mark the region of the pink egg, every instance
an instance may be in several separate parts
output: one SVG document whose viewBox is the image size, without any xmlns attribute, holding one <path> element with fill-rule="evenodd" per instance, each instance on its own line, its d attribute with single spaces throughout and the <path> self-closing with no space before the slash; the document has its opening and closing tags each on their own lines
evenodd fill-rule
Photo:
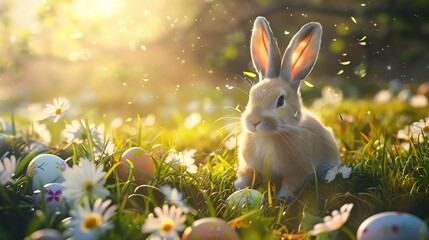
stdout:
<svg viewBox="0 0 429 240">
<path fill-rule="evenodd" d="M 154 166 L 152 158 L 145 152 L 145 150 L 139 147 L 132 147 L 124 152 L 121 156 L 120 160 L 121 164 L 118 167 L 118 174 L 120 178 L 125 182 L 128 178 L 130 170 L 130 166 L 127 160 L 129 160 L 134 166 L 133 172 L 135 179 L 138 184 L 143 184 L 148 182 L 154 173 Z"/>
<path fill-rule="evenodd" d="M 223 220 L 218 218 L 204 218 L 196 221 L 191 225 L 193 226 L 186 228 L 182 236 L 182 240 L 197 240 L 201 239 L 208 240 L 239 240 L 239 237 L 235 230 L 230 226 Z"/>
<path fill-rule="evenodd" d="M 381 240 L 404 239 L 427 239 L 429 235 L 428 227 L 422 220 L 415 216 L 407 213 L 399 212 L 382 212 L 374 215 L 366 219 L 359 227 L 357 234 L 357 240 Z"/>
<path fill-rule="evenodd" d="M 64 239 L 65 239 L 59 231 L 55 229 L 41 229 L 34 232 L 29 236 L 24 239 L 40 240 L 55 239 L 59 240 Z"/>
</svg>

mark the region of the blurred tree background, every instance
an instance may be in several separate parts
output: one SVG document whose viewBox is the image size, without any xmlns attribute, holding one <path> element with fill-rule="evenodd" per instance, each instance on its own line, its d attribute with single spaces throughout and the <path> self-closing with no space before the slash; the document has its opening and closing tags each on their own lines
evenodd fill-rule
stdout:
<svg viewBox="0 0 429 240">
<path fill-rule="evenodd" d="M 42 102 L 60 96 L 66 96 L 86 106 L 101 106 L 104 111 L 130 111 L 146 114 L 167 102 L 181 104 L 180 98 L 200 98 L 206 96 L 205 89 L 219 89 L 219 100 L 223 90 L 244 84 L 242 71 L 254 71 L 250 62 L 249 41 L 253 20 L 260 15 L 267 17 L 279 42 L 280 48 L 284 50 L 290 39 L 303 24 L 312 21 L 320 21 L 324 30 L 320 57 L 309 79 L 314 85 L 336 84 L 340 86 L 364 86 L 357 91 L 343 89 L 345 96 L 360 96 L 375 93 L 375 86 L 397 79 L 406 85 L 428 81 L 429 69 L 429 0 L 376 0 L 372 1 L 334 0 L 179 0 L 41 0 L 37 1 L 15 0 L 0 0 L 0 112 L 7 112 L 25 102 Z"/>
</svg>

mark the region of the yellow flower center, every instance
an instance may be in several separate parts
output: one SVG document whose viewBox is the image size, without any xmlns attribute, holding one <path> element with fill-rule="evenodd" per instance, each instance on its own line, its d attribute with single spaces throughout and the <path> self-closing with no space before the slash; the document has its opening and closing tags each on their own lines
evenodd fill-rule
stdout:
<svg viewBox="0 0 429 240">
<path fill-rule="evenodd" d="M 82 222 L 81 227 L 84 232 L 86 232 L 94 230 L 98 228 L 101 224 L 102 220 L 100 215 L 92 213 L 93 214 L 88 215 Z"/>
<path fill-rule="evenodd" d="M 162 221 L 160 225 L 160 232 L 164 234 L 168 234 L 169 233 L 173 230 L 174 230 L 174 222 L 170 219 L 166 219 Z"/>
<path fill-rule="evenodd" d="M 427 125 L 425 125 L 422 129 L 422 130 L 425 134 L 428 133 L 429 133 L 429 124 Z"/>
<path fill-rule="evenodd" d="M 93 191 L 94 187 L 94 183 L 90 181 L 86 181 L 85 183 L 84 181 L 83 187 L 84 191 L 88 193 L 91 193 Z"/>
<path fill-rule="evenodd" d="M 187 168 L 185 164 L 184 163 L 180 163 L 178 166 L 178 170 L 181 172 L 185 171 Z"/>
<path fill-rule="evenodd" d="M 55 115 L 60 115 L 62 113 L 62 109 L 61 108 L 57 108 L 55 111 Z"/>
</svg>

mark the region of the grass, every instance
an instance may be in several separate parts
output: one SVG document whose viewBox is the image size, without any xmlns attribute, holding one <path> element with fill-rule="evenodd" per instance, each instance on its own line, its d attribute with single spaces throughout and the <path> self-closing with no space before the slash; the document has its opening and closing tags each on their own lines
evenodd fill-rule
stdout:
<svg viewBox="0 0 429 240">
<path fill-rule="evenodd" d="M 98 151 L 103 152 L 97 160 L 94 141 L 89 130 L 91 120 L 82 120 L 86 138 L 79 144 L 64 143 L 59 134 L 66 124 L 46 122 L 52 137 L 51 144 L 28 151 L 28 146 L 41 141 L 29 122 L 9 114 L 5 116 L 13 131 L 3 131 L 0 146 L 0 156 L 15 155 L 20 161 L 16 171 L 13 184 L 0 188 L 0 235 L 7 239 L 21 239 L 39 229 L 52 228 L 62 231 L 66 229 L 59 216 L 48 216 L 46 208 L 33 207 L 31 199 L 31 180 L 24 174 L 28 163 L 36 156 L 42 153 L 55 154 L 66 160 L 71 167 L 81 156 L 96 160 L 109 174 L 106 185 L 110 193 L 109 198 L 119 207 L 112 220 L 115 227 L 107 232 L 106 239 L 140 239 L 149 235 L 141 233 L 141 227 L 154 208 L 163 205 L 164 198 L 158 187 L 169 184 L 181 191 L 187 204 L 194 210 L 187 214 L 186 226 L 190 226 L 195 220 L 207 217 L 217 217 L 223 219 L 236 229 L 242 239 L 293 239 L 298 237 L 311 239 L 306 233 L 325 216 L 346 203 L 354 203 L 350 218 L 344 226 L 330 236 L 339 239 L 353 239 L 359 226 L 367 217 L 382 211 L 403 211 L 416 215 L 426 222 L 429 222 L 429 139 L 425 138 L 422 143 L 409 143 L 409 150 L 402 149 L 396 133 L 406 125 L 428 116 L 424 109 L 413 109 L 407 103 L 396 101 L 383 104 L 375 104 L 370 100 L 346 99 L 339 104 L 332 106 L 326 105 L 314 110 L 328 126 L 332 127 L 341 146 L 342 164 L 354 168 L 347 180 L 339 176 L 329 183 L 322 179 L 313 180 L 295 192 L 296 197 L 291 203 L 275 198 L 277 188 L 266 183 L 256 188 L 267 198 L 273 197 L 274 205 L 266 201 L 259 209 L 231 208 L 226 205 L 226 200 L 235 190 L 233 185 L 237 160 L 236 152 L 222 146 L 229 131 L 217 131 L 227 123 L 221 118 L 219 113 L 203 115 L 204 119 L 191 128 L 183 127 L 186 116 L 177 111 L 174 116 L 175 123 L 165 129 L 161 121 L 146 125 L 144 118 L 138 116 L 116 128 L 105 127 L 104 139 L 114 142 L 113 151 L 107 152 L 102 145 Z M 136 183 L 131 175 L 121 181 L 116 170 L 120 156 L 125 150 L 134 146 L 142 147 L 153 159 L 156 171 L 149 181 Z M 198 172 L 193 174 L 175 169 L 164 161 L 170 152 L 187 150 L 196 149 L 195 159 L 198 165 Z M 108 122 L 112 119 L 97 119 L 97 124 Z"/>
</svg>

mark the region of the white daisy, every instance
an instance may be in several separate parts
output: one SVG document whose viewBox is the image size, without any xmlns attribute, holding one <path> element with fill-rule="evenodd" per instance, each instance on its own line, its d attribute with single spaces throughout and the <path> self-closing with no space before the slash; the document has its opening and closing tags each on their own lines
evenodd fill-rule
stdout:
<svg viewBox="0 0 429 240">
<path fill-rule="evenodd" d="M 64 220 L 65 223 L 68 228 L 63 234 L 74 239 L 96 239 L 106 233 L 106 231 L 113 228 L 113 224 L 109 220 L 113 215 L 116 209 L 115 205 L 110 206 L 111 200 L 109 199 L 103 202 L 99 197 L 95 202 L 92 209 L 87 198 L 83 206 L 78 205 L 69 212 L 71 217 Z"/>
<path fill-rule="evenodd" d="M 96 198 L 100 198 L 104 199 L 108 194 L 109 196 L 109 192 L 104 186 L 106 180 L 102 178 L 105 176 L 106 172 L 104 172 L 102 166 L 97 167 L 89 160 L 84 158 L 80 158 L 80 166 L 75 165 L 71 168 L 68 168 L 63 172 L 64 182 L 62 183 L 65 189 L 63 192 L 63 196 L 73 202 L 80 199 L 84 196 L 91 196 Z"/>
<path fill-rule="evenodd" d="M 331 215 L 325 216 L 322 223 L 319 223 L 313 226 L 313 229 L 308 232 L 309 235 L 315 236 L 323 232 L 327 232 L 336 230 L 343 226 L 348 219 L 353 205 L 352 203 L 351 203 L 343 205 L 340 209 L 340 211 L 336 210 L 332 211 Z"/>
<path fill-rule="evenodd" d="M 418 122 L 414 122 L 410 127 L 410 129 L 413 135 L 418 136 L 417 139 L 418 137 L 419 142 L 422 142 L 424 138 L 422 137 L 428 137 L 429 135 L 429 117 L 427 117 L 427 118 L 419 120 Z"/>
<path fill-rule="evenodd" d="M 166 163 L 170 164 L 177 170 L 182 171 L 186 171 L 192 174 L 198 173 L 197 172 L 197 166 L 195 165 L 195 161 L 194 156 L 196 151 L 194 148 L 193 150 L 180 152 L 177 153 L 171 152 L 169 154 L 165 159 Z"/>
<path fill-rule="evenodd" d="M 40 124 L 39 122 L 33 121 L 32 123 L 33 129 L 33 133 L 35 136 L 36 137 L 40 138 L 44 143 L 49 144 L 51 141 L 51 136 L 50 132 L 45 124 Z"/>
<path fill-rule="evenodd" d="M 402 149 L 406 151 L 409 151 L 411 146 L 410 147 L 410 143 L 408 142 L 401 142 L 399 146 L 396 147 L 395 145 L 395 150 L 399 150 Z"/>
<path fill-rule="evenodd" d="M 186 215 L 183 215 L 183 210 L 174 206 L 169 207 L 166 203 L 162 208 L 158 207 L 155 208 L 154 211 L 157 217 L 151 217 L 146 220 L 142 227 L 142 233 L 150 233 L 155 232 L 163 238 L 173 239 L 178 237 L 178 231 L 183 231 L 185 227 L 184 223 L 186 219 Z"/>
<path fill-rule="evenodd" d="M 412 139 L 412 135 L 411 131 L 410 126 L 406 126 L 402 129 L 400 129 L 397 133 L 397 137 L 400 139 L 402 139 L 406 141 L 410 141 Z"/>
<path fill-rule="evenodd" d="M 70 104 L 68 100 L 65 98 L 56 98 L 52 101 L 54 101 L 54 104 L 47 104 L 45 110 L 44 109 L 45 119 L 49 120 L 53 119 L 54 123 L 58 122 L 64 115 L 64 112 L 68 110 L 70 108 Z"/>
<path fill-rule="evenodd" d="M 352 168 L 347 166 L 336 166 L 329 169 L 326 174 L 325 179 L 327 182 L 331 182 L 339 175 L 341 175 L 343 179 L 348 179 L 352 171 Z"/>
<path fill-rule="evenodd" d="M 85 123 L 82 122 L 77 120 L 73 120 L 70 124 L 66 124 L 65 129 L 62 133 L 63 137 L 65 137 L 67 142 L 70 143 L 75 143 L 80 144 L 84 142 L 84 141 L 88 139 L 87 133 L 87 129 L 85 127 Z M 103 135 L 102 133 L 105 129 L 101 126 L 96 127 L 96 125 L 92 123 L 88 124 L 88 125 L 90 136 L 97 145 L 102 144 L 103 140 Z"/>
<path fill-rule="evenodd" d="M 408 126 L 405 126 L 404 129 L 399 130 L 397 134 L 397 137 L 404 140 L 409 142 L 410 140 L 414 142 L 423 142 L 424 138 L 429 136 L 429 117 L 425 118 L 418 121 L 419 122 L 415 122 Z"/>
<path fill-rule="evenodd" d="M 9 157 L 11 158 L 5 157 L 0 163 L 0 183 L 1 185 L 5 185 L 9 183 L 9 182 L 13 182 L 12 175 L 13 177 L 16 167 L 16 157 L 13 155 Z"/>
<path fill-rule="evenodd" d="M 176 188 L 171 188 L 171 186 L 167 185 L 165 185 L 160 187 L 161 192 L 164 194 L 165 198 L 165 202 L 171 205 L 173 205 L 182 209 L 184 213 L 188 213 L 189 212 L 189 208 L 186 205 L 182 200 L 183 196 Z"/>
</svg>

